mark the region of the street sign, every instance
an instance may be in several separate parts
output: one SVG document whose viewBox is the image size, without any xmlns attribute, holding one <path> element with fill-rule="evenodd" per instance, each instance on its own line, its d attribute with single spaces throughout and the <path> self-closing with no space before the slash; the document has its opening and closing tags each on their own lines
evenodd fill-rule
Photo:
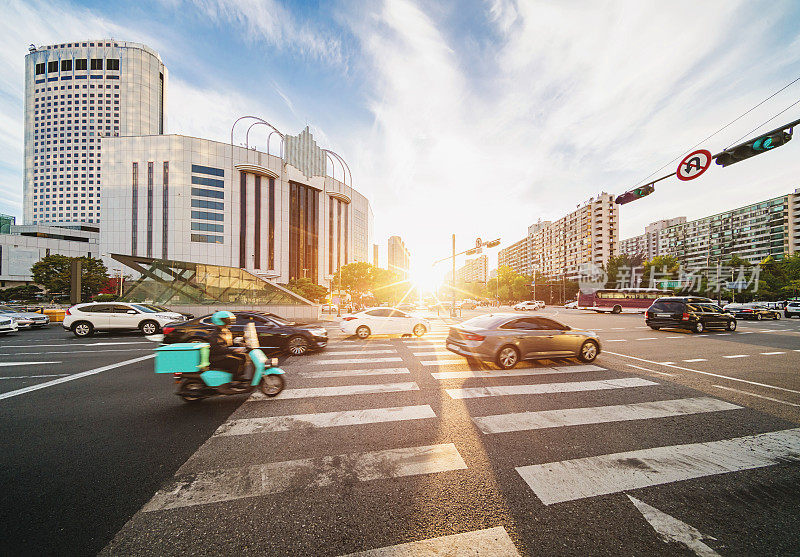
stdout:
<svg viewBox="0 0 800 557">
<path fill-rule="evenodd" d="M 476 248 L 480 248 L 482 246 L 482 242 L 481 238 L 477 238 L 476 241 Z"/>
<path fill-rule="evenodd" d="M 729 290 L 739 290 L 739 291 L 747 289 L 748 284 L 746 280 L 740 280 L 738 281 L 730 281 L 726 282 L 726 288 Z"/>
<path fill-rule="evenodd" d="M 712 154 L 707 150 L 697 150 L 686 156 L 680 163 L 677 170 L 676 175 L 680 180 L 685 181 L 691 180 L 698 177 L 708 169 L 712 160 Z"/>
</svg>

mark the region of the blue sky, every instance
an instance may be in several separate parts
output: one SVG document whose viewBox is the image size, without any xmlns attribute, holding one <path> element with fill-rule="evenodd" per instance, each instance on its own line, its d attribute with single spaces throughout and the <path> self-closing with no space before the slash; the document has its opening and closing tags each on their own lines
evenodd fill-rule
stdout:
<svg viewBox="0 0 800 557">
<path fill-rule="evenodd" d="M 800 2 L 707 1 L 703 2 L 579 1 L 519 2 L 511 0 L 465 1 L 280 2 L 273 0 L 169 0 L 137 2 L 1 1 L 0 14 L 8 29 L 0 38 L 0 212 L 21 215 L 22 107 L 24 57 L 29 43 L 44 44 L 110 36 L 148 44 L 159 52 L 169 70 L 168 131 L 227 141 L 231 122 L 240 115 L 256 113 L 292 135 L 308 124 L 321 144 L 342 154 L 353 171 L 354 185 L 372 200 L 376 237 L 385 259 L 387 236 L 400 233 L 412 251 L 412 263 L 421 266 L 448 252 L 451 232 L 466 247 L 478 237 L 503 237 L 503 245 L 522 238 L 532 221 L 557 218 L 600 191 L 621 193 L 800 74 Z M 725 169 L 714 167 L 694 182 L 661 181 L 651 197 L 621 208 L 621 238 L 639 234 L 650 221 L 681 215 L 691 219 L 792 191 L 800 186 L 800 139 L 778 150 Z M 715 153 L 800 98 L 799 82 L 704 144 Z M 800 118 L 799 104 L 762 129 Z"/>
</svg>

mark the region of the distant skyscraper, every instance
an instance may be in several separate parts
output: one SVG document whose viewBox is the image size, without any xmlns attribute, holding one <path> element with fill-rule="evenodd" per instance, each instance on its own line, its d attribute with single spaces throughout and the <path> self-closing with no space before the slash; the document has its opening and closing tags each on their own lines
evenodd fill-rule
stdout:
<svg viewBox="0 0 800 557">
<path fill-rule="evenodd" d="M 25 224 L 48 223 L 98 223 L 100 216 L 100 167 L 101 163 L 100 138 L 111 136 L 141 136 L 163 134 L 165 130 L 165 114 L 167 71 L 158 54 L 145 45 L 109 39 L 65 43 L 39 47 L 31 46 L 25 63 L 24 220 Z"/>
<path fill-rule="evenodd" d="M 393 236 L 388 239 L 388 269 L 394 271 L 401 273 L 405 278 L 408 274 L 410 259 L 410 253 L 402 240 L 399 236 Z"/>
<path fill-rule="evenodd" d="M 381 266 L 380 265 L 379 254 L 379 245 L 377 244 L 373 244 L 373 265 L 377 267 Z"/>
</svg>

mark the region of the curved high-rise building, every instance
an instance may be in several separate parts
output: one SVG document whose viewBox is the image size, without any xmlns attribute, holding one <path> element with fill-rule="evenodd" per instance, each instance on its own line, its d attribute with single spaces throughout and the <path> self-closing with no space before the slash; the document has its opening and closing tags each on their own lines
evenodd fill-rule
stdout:
<svg viewBox="0 0 800 557">
<path fill-rule="evenodd" d="M 145 45 L 111 39 L 78 41 L 38 47 L 31 45 L 25 67 L 24 216 L 25 224 L 59 223 L 65 224 L 100 223 L 100 192 L 101 138 L 113 136 L 139 136 L 163 134 L 165 130 L 165 110 L 167 83 L 167 71 L 158 54 Z"/>
</svg>

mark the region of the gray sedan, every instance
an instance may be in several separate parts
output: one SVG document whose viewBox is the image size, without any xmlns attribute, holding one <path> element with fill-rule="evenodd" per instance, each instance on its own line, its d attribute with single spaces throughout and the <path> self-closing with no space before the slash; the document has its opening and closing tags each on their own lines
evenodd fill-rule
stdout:
<svg viewBox="0 0 800 557">
<path fill-rule="evenodd" d="M 518 314 L 499 313 L 478 316 L 451 328 L 446 343 L 446 349 L 463 356 L 493 362 L 503 369 L 511 369 L 521 360 L 542 359 L 560 357 L 576 357 L 585 362 L 592 362 L 600 352 L 600 342 L 595 332 L 580 330 L 573 330 L 568 326 L 551 319 L 543 317 L 522 317 Z"/>
<path fill-rule="evenodd" d="M 4 317 L 13 317 L 17 322 L 18 327 L 21 329 L 26 329 L 34 327 L 44 327 L 49 325 L 50 321 L 49 317 L 40 313 L 19 311 L 9 306 L 0 305 L 0 314 Z"/>
</svg>

